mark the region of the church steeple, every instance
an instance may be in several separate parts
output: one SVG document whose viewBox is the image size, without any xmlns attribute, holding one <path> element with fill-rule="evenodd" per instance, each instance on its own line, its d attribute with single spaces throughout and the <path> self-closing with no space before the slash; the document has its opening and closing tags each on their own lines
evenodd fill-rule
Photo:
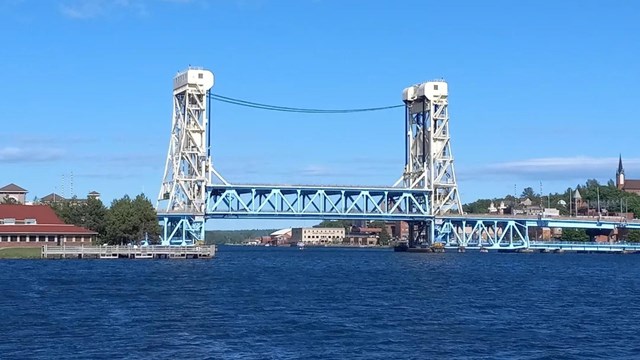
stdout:
<svg viewBox="0 0 640 360">
<path fill-rule="evenodd" d="M 624 170 L 622 162 L 621 154 L 620 153 L 618 169 L 616 174 L 618 175 L 623 174 L 624 176 Z"/>
<path fill-rule="evenodd" d="M 618 169 L 616 173 L 616 187 L 621 190 L 624 189 L 624 185 L 625 179 L 624 170 L 620 153 Z"/>
</svg>

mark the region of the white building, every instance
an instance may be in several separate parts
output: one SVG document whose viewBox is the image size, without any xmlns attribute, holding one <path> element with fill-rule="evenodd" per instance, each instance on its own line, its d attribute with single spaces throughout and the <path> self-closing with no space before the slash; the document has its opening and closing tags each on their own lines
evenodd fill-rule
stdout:
<svg viewBox="0 0 640 360">
<path fill-rule="evenodd" d="M 336 243 L 341 243 L 345 235 L 345 229 L 341 227 L 339 228 L 293 228 L 291 240 L 293 242 L 302 242 L 306 245 L 318 245 Z"/>
</svg>

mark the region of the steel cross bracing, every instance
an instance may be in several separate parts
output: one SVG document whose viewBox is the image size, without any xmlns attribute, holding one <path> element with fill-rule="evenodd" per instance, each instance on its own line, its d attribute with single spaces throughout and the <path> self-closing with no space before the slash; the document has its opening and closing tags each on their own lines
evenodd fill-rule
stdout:
<svg viewBox="0 0 640 360">
<path fill-rule="evenodd" d="M 188 245 L 194 245 L 199 241 L 205 239 L 205 221 L 204 216 L 200 215 L 175 213 L 159 213 L 159 219 L 162 224 L 163 232 L 161 236 L 163 246 L 164 245 L 179 245 L 183 246 Z"/>
<path fill-rule="evenodd" d="M 448 84 L 444 81 L 439 80 L 419 84 L 405 89 L 403 93 L 403 99 L 406 105 L 405 118 L 405 167 L 403 175 L 394 186 L 416 189 L 422 189 L 430 193 L 429 201 L 433 215 L 445 215 L 451 213 L 463 213 L 458 191 L 454 167 L 454 158 L 452 154 L 449 127 L 448 94 Z"/>
<path fill-rule="evenodd" d="M 214 83 L 214 77 L 211 72 L 200 68 L 190 68 L 177 74 L 174 80 L 172 125 L 170 140 L 163 180 L 156 206 L 159 217 L 164 226 L 162 244 L 189 245 L 204 239 L 204 224 L 197 220 L 197 216 L 203 217 L 205 208 L 206 194 L 206 186 L 212 183 L 214 174 L 218 182 L 227 183 L 215 170 L 212 165 L 209 138 L 209 92 Z"/>
<path fill-rule="evenodd" d="M 456 219 L 446 218 L 436 220 L 435 241 L 443 243 L 448 247 L 480 248 L 495 249 L 510 249 L 527 248 L 529 245 L 528 226 L 525 221 L 519 221 L 511 219 L 503 219 L 499 220 L 493 219 Z"/>
<path fill-rule="evenodd" d="M 225 185 L 214 185 L 207 187 L 208 196 L 205 217 L 210 218 L 300 218 L 327 219 L 369 219 L 392 220 L 419 220 L 424 221 L 432 219 L 428 205 L 427 193 L 420 189 L 343 187 L 309 186 Z"/>
<path fill-rule="evenodd" d="M 465 216 L 450 215 L 445 217 L 437 217 L 434 234 L 435 241 L 443 243 L 448 247 L 483 248 L 492 249 L 514 249 L 534 247 L 538 249 L 546 249 L 544 243 L 552 244 L 548 242 L 540 243 L 532 247 L 528 231 L 543 228 L 573 228 L 608 232 L 618 229 L 639 230 L 640 226 L 640 221 L 630 221 L 620 218 L 607 219 L 597 218 L 564 218 L 492 216 L 491 215 L 477 216 L 463 215 Z M 549 244 L 548 249 L 552 250 L 557 249 Z"/>
</svg>

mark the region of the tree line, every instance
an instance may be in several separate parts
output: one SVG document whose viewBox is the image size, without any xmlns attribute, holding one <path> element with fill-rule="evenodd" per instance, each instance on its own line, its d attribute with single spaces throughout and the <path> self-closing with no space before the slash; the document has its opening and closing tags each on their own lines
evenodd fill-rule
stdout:
<svg viewBox="0 0 640 360">
<path fill-rule="evenodd" d="M 205 232 L 205 244 L 239 244 L 247 240 L 252 240 L 263 236 L 267 236 L 276 231 L 276 229 L 255 229 L 251 230 L 210 230 Z"/>
<path fill-rule="evenodd" d="M 119 199 L 114 199 L 108 209 L 99 199 L 91 198 L 84 200 L 79 200 L 75 197 L 69 200 L 53 203 L 51 205 L 55 212 L 65 223 L 83 227 L 98 233 L 98 244 L 127 244 L 148 238 L 150 243 L 158 243 L 161 230 L 156 212 L 150 200 L 143 194 L 139 194 L 133 199 L 126 195 Z"/>
</svg>

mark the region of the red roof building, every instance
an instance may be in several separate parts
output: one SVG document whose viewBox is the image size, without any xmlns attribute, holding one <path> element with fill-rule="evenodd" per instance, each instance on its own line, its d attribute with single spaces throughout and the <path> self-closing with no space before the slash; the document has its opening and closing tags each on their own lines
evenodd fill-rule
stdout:
<svg viewBox="0 0 640 360">
<path fill-rule="evenodd" d="M 84 244 L 89 245 L 95 240 L 97 233 L 78 226 L 65 224 L 55 213 L 51 207 L 44 205 L 0 205 L 0 247 L 15 246 L 41 246 L 45 244 L 54 245 L 80 245 Z"/>
</svg>

